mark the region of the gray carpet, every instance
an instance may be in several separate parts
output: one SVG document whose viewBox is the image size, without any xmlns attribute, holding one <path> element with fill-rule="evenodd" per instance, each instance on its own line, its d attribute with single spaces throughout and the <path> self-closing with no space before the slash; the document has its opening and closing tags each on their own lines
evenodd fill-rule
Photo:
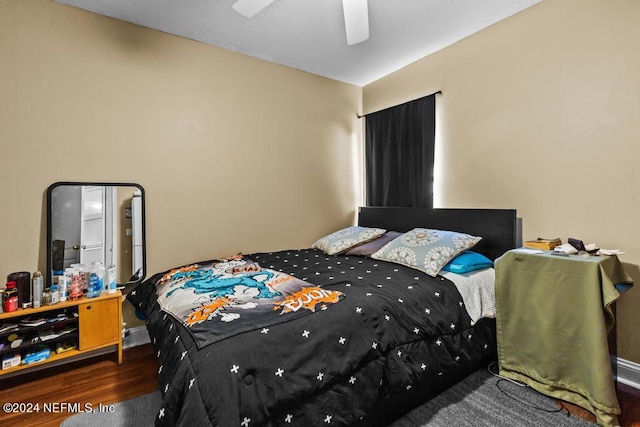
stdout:
<svg viewBox="0 0 640 427">
<path fill-rule="evenodd" d="M 391 427 L 513 427 L 538 427 L 542 426 L 565 427 L 593 427 L 596 425 L 569 414 L 564 409 L 559 411 L 554 399 L 546 397 L 527 387 L 523 387 L 498 378 L 483 369 L 476 372 L 443 393 L 393 423 Z M 135 427 L 153 426 L 156 413 L 160 404 L 159 392 L 155 392 L 144 396 L 115 404 L 113 413 L 87 413 L 73 416 L 62 422 L 61 427 Z"/>
<path fill-rule="evenodd" d="M 121 402 L 115 403 L 113 412 L 102 412 L 82 413 L 66 419 L 61 425 L 61 427 L 138 427 L 154 426 L 154 421 L 161 402 L 160 392 L 155 392 L 132 399 Z"/>
<path fill-rule="evenodd" d="M 518 385 L 510 381 L 495 377 L 486 370 L 480 370 L 426 403 L 418 407 L 391 425 L 393 427 L 529 427 L 551 426 L 556 427 L 596 427 L 597 425 L 570 414 L 566 409 L 560 409 L 555 399 L 547 397 L 528 387 Z"/>
</svg>

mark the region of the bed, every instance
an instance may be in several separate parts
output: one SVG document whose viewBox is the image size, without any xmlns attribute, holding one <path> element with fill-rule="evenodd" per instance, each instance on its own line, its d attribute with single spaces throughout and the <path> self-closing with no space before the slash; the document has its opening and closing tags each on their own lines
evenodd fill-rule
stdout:
<svg viewBox="0 0 640 427">
<path fill-rule="evenodd" d="M 129 301 L 147 318 L 147 326 L 159 363 L 158 378 L 162 401 L 155 425 L 190 426 L 386 425 L 496 358 L 495 321 L 490 314 L 470 314 L 465 306 L 468 302 L 451 273 L 433 275 L 398 263 L 343 251 L 334 254 L 312 247 L 264 253 L 244 254 L 220 260 L 211 260 L 180 266 L 154 275 L 128 294 Z M 419 227 L 453 231 L 483 237 L 472 249 L 493 260 L 516 245 L 514 209 L 442 209 L 365 207 L 359 210 L 358 227 L 405 233 Z M 222 265 L 225 271 L 243 275 L 243 283 L 234 287 L 234 293 L 248 296 L 240 303 L 222 294 L 203 303 L 201 298 L 214 290 L 226 289 L 226 276 L 210 273 Z M 279 304 L 261 305 L 259 297 L 271 298 L 279 292 Z M 191 312 L 174 302 L 191 298 Z M 279 287 L 263 287 L 266 275 Z"/>
</svg>

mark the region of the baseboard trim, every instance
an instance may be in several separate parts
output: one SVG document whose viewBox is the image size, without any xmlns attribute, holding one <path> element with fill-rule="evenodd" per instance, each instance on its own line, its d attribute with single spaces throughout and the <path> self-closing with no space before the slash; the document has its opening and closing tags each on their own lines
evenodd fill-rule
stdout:
<svg viewBox="0 0 640 427">
<path fill-rule="evenodd" d="M 618 382 L 634 388 L 640 390 L 640 364 L 635 363 L 621 358 L 613 357 L 611 359 L 614 366 L 613 366 L 615 378 Z"/>
<path fill-rule="evenodd" d="M 150 338 L 146 326 L 137 326 L 126 330 L 126 335 L 123 341 L 123 347 L 124 349 L 145 344 L 150 343 Z"/>
</svg>

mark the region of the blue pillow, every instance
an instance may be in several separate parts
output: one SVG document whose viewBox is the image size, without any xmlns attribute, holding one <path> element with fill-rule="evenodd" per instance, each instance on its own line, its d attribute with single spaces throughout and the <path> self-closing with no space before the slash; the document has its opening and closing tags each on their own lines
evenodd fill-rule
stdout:
<svg viewBox="0 0 640 427">
<path fill-rule="evenodd" d="M 472 251 L 465 251 L 453 259 L 442 268 L 443 270 L 455 273 L 465 273 L 490 267 L 493 267 L 493 262 L 483 255 Z"/>
</svg>

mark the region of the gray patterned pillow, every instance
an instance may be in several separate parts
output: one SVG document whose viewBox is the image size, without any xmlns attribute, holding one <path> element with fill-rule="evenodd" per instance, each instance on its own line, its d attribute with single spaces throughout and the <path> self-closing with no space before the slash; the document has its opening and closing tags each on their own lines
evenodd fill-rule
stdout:
<svg viewBox="0 0 640 427">
<path fill-rule="evenodd" d="M 341 253 L 355 246 L 375 239 L 382 235 L 387 231 L 384 229 L 363 227 L 361 226 L 351 226 L 335 232 L 316 241 L 313 245 L 314 248 L 321 250 L 329 255 L 333 255 Z"/>
<path fill-rule="evenodd" d="M 415 268 L 435 277 L 446 264 L 459 253 L 472 247 L 480 241 L 481 237 L 456 232 L 421 228 L 415 228 L 390 242 L 371 256 L 372 258 L 396 263 Z"/>
</svg>

